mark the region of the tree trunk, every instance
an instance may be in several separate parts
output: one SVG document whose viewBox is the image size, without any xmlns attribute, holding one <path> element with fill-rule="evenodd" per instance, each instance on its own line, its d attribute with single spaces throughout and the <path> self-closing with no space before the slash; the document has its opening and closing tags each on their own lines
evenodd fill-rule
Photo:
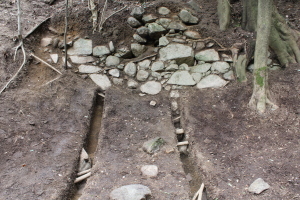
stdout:
<svg viewBox="0 0 300 200">
<path fill-rule="evenodd" d="M 250 107 L 257 109 L 259 113 L 264 113 L 266 109 L 266 104 L 269 103 L 274 106 L 276 106 L 270 102 L 269 97 L 268 87 L 267 80 L 267 62 L 268 56 L 269 38 L 271 30 L 271 25 L 272 21 L 271 19 L 274 7 L 273 0 L 258 0 L 258 4 L 257 27 L 257 35 L 255 53 L 255 59 L 253 76 L 254 74 L 254 86 L 253 93 L 251 99 L 249 103 Z"/>
<path fill-rule="evenodd" d="M 258 4 L 258 0 L 242 0 L 243 11 L 242 14 L 242 28 L 245 30 L 253 32 L 256 31 L 257 25 Z"/>
<path fill-rule="evenodd" d="M 230 5 L 229 0 L 218 0 L 218 8 L 217 6 L 219 22 L 220 30 L 224 31 L 225 30 L 227 29 L 230 23 L 230 13 L 231 13 L 230 9 Z"/>
</svg>

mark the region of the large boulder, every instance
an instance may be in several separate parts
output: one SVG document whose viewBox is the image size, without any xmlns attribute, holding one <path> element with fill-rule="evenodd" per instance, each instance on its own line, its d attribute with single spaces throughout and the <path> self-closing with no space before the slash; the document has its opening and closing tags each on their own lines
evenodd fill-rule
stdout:
<svg viewBox="0 0 300 200">
<path fill-rule="evenodd" d="M 165 47 L 161 48 L 159 52 L 160 60 L 164 61 L 169 60 L 176 60 L 176 63 L 180 65 L 180 64 L 185 63 L 189 65 L 193 65 L 194 63 L 194 52 L 192 48 L 192 47 L 186 45 L 173 43 L 174 44 L 170 44 Z"/>
</svg>

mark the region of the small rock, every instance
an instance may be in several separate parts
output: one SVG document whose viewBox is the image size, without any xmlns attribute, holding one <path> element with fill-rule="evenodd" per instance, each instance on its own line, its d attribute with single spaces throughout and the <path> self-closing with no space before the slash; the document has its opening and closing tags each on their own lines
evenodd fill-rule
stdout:
<svg viewBox="0 0 300 200">
<path fill-rule="evenodd" d="M 156 21 L 157 17 L 156 16 L 152 14 L 147 14 L 149 15 L 144 15 L 142 19 L 143 22 L 146 23 L 151 23 Z"/>
<path fill-rule="evenodd" d="M 169 18 L 158 18 L 160 19 L 156 20 L 156 23 L 162 26 L 166 29 L 167 29 L 172 20 Z"/>
<path fill-rule="evenodd" d="M 162 46 L 167 46 L 169 43 L 168 39 L 166 39 L 168 38 L 164 36 L 160 38 L 159 39 L 159 45 L 157 46 L 164 47 Z"/>
<path fill-rule="evenodd" d="M 166 69 L 166 71 L 175 71 L 179 69 L 179 66 L 176 64 L 170 64 Z"/>
<path fill-rule="evenodd" d="M 143 148 L 144 151 L 150 154 L 152 154 L 160 150 L 160 147 L 165 143 L 163 139 L 159 137 L 157 137 L 155 138 L 150 140 L 144 143 L 142 148 Z"/>
<path fill-rule="evenodd" d="M 106 63 L 105 61 L 106 66 L 111 67 L 115 67 L 119 65 L 120 63 L 120 59 L 118 57 L 114 56 L 108 56 L 106 59 Z"/>
<path fill-rule="evenodd" d="M 223 75 L 223 77 L 224 79 L 229 80 L 235 80 L 234 72 L 232 70 L 227 72 Z"/>
<path fill-rule="evenodd" d="M 112 80 L 115 85 L 123 85 L 123 79 L 121 78 L 113 78 Z"/>
<path fill-rule="evenodd" d="M 165 47 L 161 48 L 159 51 L 160 60 L 164 61 L 169 60 L 176 60 L 176 63 L 179 64 L 185 63 L 189 65 L 193 65 L 194 63 L 194 52 L 192 48 L 192 47 L 186 45 L 180 44 L 170 44 Z"/>
<path fill-rule="evenodd" d="M 131 50 L 134 56 L 137 57 L 144 53 L 147 49 L 148 48 L 144 45 L 143 45 L 136 43 L 132 43 L 131 46 Z"/>
<path fill-rule="evenodd" d="M 50 56 L 54 63 L 57 63 L 58 61 L 58 54 L 50 54 Z"/>
<path fill-rule="evenodd" d="M 205 64 L 199 64 L 195 66 L 191 67 L 191 68 L 190 72 L 193 73 L 205 73 L 210 70 L 210 69 L 212 65 L 208 63 L 203 63 Z"/>
<path fill-rule="evenodd" d="M 157 80 L 161 80 L 162 77 L 160 73 L 156 72 L 151 72 L 151 76 L 157 79 Z"/>
<path fill-rule="evenodd" d="M 125 74 L 127 74 L 129 76 L 133 77 L 135 76 L 137 71 L 136 64 L 132 62 L 130 62 L 125 66 L 124 70 Z"/>
<path fill-rule="evenodd" d="M 215 62 L 212 64 L 211 71 L 216 71 L 220 73 L 224 73 L 228 71 L 230 69 L 230 65 L 226 62 L 225 62 L 219 61 L 221 62 Z"/>
<path fill-rule="evenodd" d="M 270 188 L 269 184 L 265 182 L 262 178 L 259 178 L 257 179 L 252 183 L 248 189 L 248 191 L 252 193 L 259 194 L 265 190 L 269 189 Z"/>
<path fill-rule="evenodd" d="M 180 96 L 180 94 L 178 90 L 172 90 L 170 93 L 170 97 L 173 98 L 179 98 Z"/>
<path fill-rule="evenodd" d="M 146 84 L 141 85 L 140 90 L 144 93 L 150 94 L 153 95 L 157 94 L 161 91 L 162 87 L 160 83 L 158 82 L 153 81 L 149 81 L 145 83 Z"/>
<path fill-rule="evenodd" d="M 161 61 L 157 61 L 153 63 L 151 67 L 151 70 L 155 72 L 158 71 L 160 71 L 164 69 L 164 63 Z"/>
<path fill-rule="evenodd" d="M 195 50 L 198 51 L 199 51 L 205 48 L 205 43 L 203 42 L 197 42 L 196 45 Z"/>
<path fill-rule="evenodd" d="M 164 7 L 160 7 L 159 9 L 158 7 L 158 13 L 161 15 L 167 15 L 171 12 L 168 8 Z"/>
<path fill-rule="evenodd" d="M 127 22 L 131 27 L 136 28 L 142 25 L 137 19 L 133 17 L 129 17 L 127 21 Z"/>
<path fill-rule="evenodd" d="M 119 64 L 117 67 L 118 69 L 123 70 L 125 65 L 123 64 Z"/>
<path fill-rule="evenodd" d="M 177 101 L 173 100 L 171 102 L 171 110 L 174 111 L 178 110 L 178 105 Z"/>
<path fill-rule="evenodd" d="M 219 55 L 217 51 L 213 49 L 207 49 L 209 50 L 204 50 L 197 53 L 196 54 L 195 56 L 196 60 L 208 62 L 214 61 L 218 61 L 220 60 Z"/>
<path fill-rule="evenodd" d="M 196 83 L 193 78 L 189 73 L 188 71 L 178 71 L 174 73 L 171 77 L 167 83 L 169 84 L 180 85 L 195 85 Z"/>
<path fill-rule="evenodd" d="M 188 65 L 184 63 L 179 66 L 179 70 L 189 71 L 190 70 Z"/>
<path fill-rule="evenodd" d="M 81 64 L 90 63 L 95 61 L 94 58 L 95 57 L 89 56 L 69 56 L 72 62 L 76 64 Z"/>
<path fill-rule="evenodd" d="M 107 90 L 111 85 L 111 83 L 109 79 L 106 75 L 98 74 L 91 74 L 89 75 L 92 80 L 103 90 Z"/>
<path fill-rule="evenodd" d="M 202 78 L 202 74 L 200 73 L 193 73 L 191 74 L 196 83 L 199 83 Z"/>
<path fill-rule="evenodd" d="M 88 65 L 80 65 L 78 69 L 79 69 L 79 73 L 96 73 L 102 70 L 100 69 L 102 68 L 96 67 L 98 66 Z"/>
<path fill-rule="evenodd" d="M 183 146 L 178 146 L 178 149 L 181 154 L 183 154 L 188 155 L 187 146 L 188 145 L 181 145 Z"/>
<path fill-rule="evenodd" d="M 113 42 L 111 40 L 109 43 L 109 48 L 110 52 L 115 52 L 115 48 Z"/>
<path fill-rule="evenodd" d="M 194 39 L 200 39 L 201 37 L 201 35 L 196 31 L 192 31 L 188 30 L 184 32 L 184 34 L 187 38 Z"/>
<path fill-rule="evenodd" d="M 158 167 L 155 165 L 145 165 L 141 167 L 141 171 L 144 176 L 152 177 L 156 177 L 158 174 Z"/>
<path fill-rule="evenodd" d="M 149 76 L 149 72 L 148 72 L 144 70 L 140 70 L 137 72 L 136 79 L 139 81 L 146 81 Z"/>
<path fill-rule="evenodd" d="M 93 56 L 97 56 L 99 57 L 110 54 L 110 50 L 105 46 L 95 46 L 93 49 Z"/>
<path fill-rule="evenodd" d="M 226 62 L 233 62 L 232 56 L 225 54 L 221 54 L 222 60 Z"/>
<path fill-rule="evenodd" d="M 127 84 L 128 88 L 132 89 L 136 89 L 138 86 L 138 82 L 134 81 L 136 80 L 130 79 L 127 81 Z"/>
<path fill-rule="evenodd" d="M 52 38 L 42 38 L 41 42 L 41 46 L 44 47 L 46 47 L 52 44 Z"/>
<path fill-rule="evenodd" d="M 150 68 L 149 67 L 151 63 L 151 61 L 147 59 L 145 60 L 144 60 L 138 63 L 139 70 L 140 69 L 146 70 Z"/>
<path fill-rule="evenodd" d="M 182 10 L 181 10 L 178 16 L 179 16 L 179 17 L 184 23 L 189 24 L 197 24 L 199 20 L 198 18 L 194 16 L 188 11 L 184 9 Z"/>
<path fill-rule="evenodd" d="M 214 43 L 212 42 L 208 42 L 210 43 L 206 44 L 206 47 L 209 48 L 213 47 L 214 45 Z"/>
<path fill-rule="evenodd" d="M 53 39 L 52 44 L 53 48 L 57 48 L 60 41 L 60 39 L 56 37 L 56 38 Z M 73 46 L 73 45 L 72 44 L 72 46 Z"/>
<path fill-rule="evenodd" d="M 172 29 L 176 31 L 183 31 L 187 30 L 187 28 L 182 22 L 178 21 L 173 21 L 168 25 L 168 29 Z"/>
<path fill-rule="evenodd" d="M 115 56 L 123 58 L 132 58 L 132 54 L 131 50 L 127 47 L 121 47 L 123 48 L 119 48 L 117 51 L 117 55 L 116 53 Z"/>
<path fill-rule="evenodd" d="M 112 76 L 118 78 L 120 75 L 120 71 L 117 69 L 110 69 L 108 73 Z"/>
<path fill-rule="evenodd" d="M 216 75 L 208 75 L 208 76 L 204 78 L 197 84 L 197 88 L 201 89 L 204 88 L 216 88 L 223 87 L 229 82 L 224 80 L 223 79 Z"/>
<path fill-rule="evenodd" d="M 177 134 L 184 134 L 184 129 L 176 129 L 175 132 Z"/>
<path fill-rule="evenodd" d="M 158 39 L 160 36 L 166 32 L 166 29 L 162 26 L 156 23 L 150 23 L 149 25 L 148 23 L 149 35 L 150 37 L 154 39 Z"/>
<path fill-rule="evenodd" d="M 134 34 L 133 37 L 138 43 L 145 43 L 148 41 L 146 39 L 141 37 L 140 35 L 136 34 Z"/>
<path fill-rule="evenodd" d="M 88 39 L 84 39 L 80 38 L 81 39 L 76 40 L 71 48 L 67 50 L 68 55 L 88 55 L 92 54 L 93 51 L 92 46 L 92 40 Z"/>
<path fill-rule="evenodd" d="M 155 105 L 156 107 L 157 102 L 155 101 L 150 101 L 150 105 L 154 107 Z"/>
<path fill-rule="evenodd" d="M 143 26 L 141 27 L 139 27 L 136 31 L 139 36 L 140 34 L 140 36 L 145 38 L 146 37 L 149 35 L 149 29 L 147 27 Z"/>
<path fill-rule="evenodd" d="M 142 7 L 135 7 L 130 14 L 132 16 L 137 19 L 142 19 L 143 15 L 145 12 L 144 8 Z"/>
<path fill-rule="evenodd" d="M 110 199 L 113 200 L 142 200 L 149 199 L 151 196 L 151 190 L 146 186 L 139 184 L 133 184 L 131 185 L 126 185 L 119 188 L 113 190 L 110 194 Z"/>
</svg>

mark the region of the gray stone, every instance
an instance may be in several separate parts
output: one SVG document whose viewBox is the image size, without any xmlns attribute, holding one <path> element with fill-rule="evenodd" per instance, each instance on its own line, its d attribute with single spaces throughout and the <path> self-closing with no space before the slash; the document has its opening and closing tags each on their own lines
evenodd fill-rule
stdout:
<svg viewBox="0 0 300 200">
<path fill-rule="evenodd" d="M 205 73 L 210 70 L 210 69 L 212 65 L 208 63 L 203 63 L 205 64 L 199 64 L 195 66 L 191 67 L 191 68 L 190 72 L 193 73 Z"/>
<path fill-rule="evenodd" d="M 259 178 L 257 179 L 252 183 L 248 189 L 248 191 L 252 193 L 259 194 L 265 190 L 269 189 L 270 188 L 269 184 L 265 182 L 262 178 Z"/>
<path fill-rule="evenodd" d="M 195 85 L 196 83 L 193 78 L 189 73 L 188 71 L 178 71 L 174 73 L 168 81 L 167 83 L 169 84 L 178 85 Z"/>
<path fill-rule="evenodd" d="M 223 61 L 228 62 L 233 62 L 232 56 L 231 55 L 223 54 L 221 56 Z"/>
<path fill-rule="evenodd" d="M 234 73 L 231 69 L 231 71 L 229 71 L 225 73 L 224 72 L 223 78 L 227 80 L 234 80 L 235 78 Z"/>
<path fill-rule="evenodd" d="M 199 51 L 205 48 L 205 43 L 203 42 L 196 42 L 196 45 L 195 50 Z"/>
<path fill-rule="evenodd" d="M 164 69 L 164 67 L 165 67 L 163 62 L 161 61 L 157 61 L 153 63 L 151 67 L 151 70 L 155 72 L 156 71 L 160 71 Z"/>
<path fill-rule="evenodd" d="M 146 81 L 149 76 L 149 72 L 148 72 L 144 70 L 140 70 L 137 72 L 136 79 L 139 81 Z"/>
<path fill-rule="evenodd" d="M 88 55 L 92 54 L 93 49 L 92 48 L 92 40 L 88 39 L 84 39 L 80 38 L 81 39 L 76 40 L 71 48 L 67 50 L 68 55 Z"/>
<path fill-rule="evenodd" d="M 113 42 L 111 40 L 109 43 L 109 48 L 110 52 L 115 52 L 115 48 Z"/>
<path fill-rule="evenodd" d="M 139 85 L 138 82 L 134 81 L 136 80 L 130 79 L 127 81 L 127 84 L 128 88 L 132 89 L 136 89 L 138 86 Z"/>
<path fill-rule="evenodd" d="M 223 87 L 229 82 L 224 80 L 223 79 L 216 75 L 208 75 L 208 76 L 204 78 L 197 84 L 197 88 L 201 89 L 204 88 L 218 88 Z"/>
<path fill-rule="evenodd" d="M 150 37 L 154 39 L 158 39 L 163 34 L 166 32 L 166 29 L 162 26 L 154 22 L 155 23 L 152 23 L 148 24 L 149 34 Z"/>
<path fill-rule="evenodd" d="M 115 85 L 123 85 L 123 81 L 125 81 L 121 78 L 113 78 L 112 80 Z"/>
<path fill-rule="evenodd" d="M 188 30 L 186 31 L 185 31 L 183 35 L 187 37 L 187 38 L 194 39 L 200 39 L 201 37 L 202 36 L 198 33 L 200 32 Z"/>
<path fill-rule="evenodd" d="M 202 78 L 202 74 L 200 73 L 193 73 L 191 74 L 196 83 L 199 83 Z"/>
<path fill-rule="evenodd" d="M 142 200 L 149 199 L 151 196 L 151 190 L 146 186 L 139 184 L 133 184 L 131 185 L 126 185 L 119 188 L 113 190 L 110 194 L 110 199 L 113 200 Z"/>
<path fill-rule="evenodd" d="M 146 152 L 150 154 L 152 154 L 158 151 L 159 151 L 161 146 L 164 145 L 165 141 L 160 137 L 156 137 L 156 138 L 146 141 L 143 145 L 142 149 Z"/>
<path fill-rule="evenodd" d="M 79 73 L 96 73 L 102 70 L 100 69 L 102 68 L 96 67 L 98 66 L 88 65 L 80 65 L 78 69 L 79 69 Z"/>
<path fill-rule="evenodd" d="M 150 94 L 153 95 L 157 94 L 161 91 L 162 87 L 160 83 L 158 82 L 153 81 L 149 81 L 145 83 L 146 84 L 141 85 L 140 90 L 144 93 Z"/>
<path fill-rule="evenodd" d="M 166 61 L 167 60 L 176 60 L 176 63 L 179 64 L 185 63 L 189 65 L 193 65 L 194 63 L 194 52 L 192 48 L 192 47 L 186 45 L 180 44 L 170 44 L 165 47 L 161 48 L 159 52 L 160 60 Z"/>
<path fill-rule="evenodd" d="M 119 65 L 120 63 L 120 59 L 118 57 L 114 56 L 108 56 L 106 59 L 106 64 L 105 62 L 106 66 L 110 67 L 114 67 Z"/>
<path fill-rule="evenodd" d="M 166 36 L 162 36 L 164 37 L 160 37 L 159 40 L 159 45 L 157 46 L 163 47 L 168 45 L 169 43 L 169 42 Z"/>
<path fill-rule="evenodd" d="M 128 23 L 131 27 L 136 28 L 142 25 L 137 19 L 133 17 L 129 17 L 127 20 Z"/>
<path fill-rule="evenodd" d="M 99 57 L 110 54 L 110 50 L 105 46 L 95 46 L 93 49 L 93 56 L 97 56 Z"/>
<path fill-rule="evenodd" d="M 59 59 L 58 54 L 50 54 L 50 56 L 54 63 L 57 63 L 58 61 L 58 57 Z"/>
<path fill-rule="evenodd" d="M 166 71 L 175 71 L 179 69 L 179 66 L 176 64 L 170 64 L 166 69 Z"/>
<path fill-rule="evenodd" d="M 147 14 L 149 15 L 144 15 L 142 19 L 143 22 L 146 23 L 151 23 L 156 21 L 157 18 L 158 17 L 152 14 Z"/>
<path fill-rule="evenodd" d="M 147 37 L 149 34 L 149 29 L 147 27 L 143 26 L 141 27 L 140 27 L 136 30 L 137 34 L 141 36 L 142 37 Z"/>
<path fill-rule="evenodd" d="M 172 42 L 185 44 L 186 43 L 188 42 L 184 39 L 180 38 L 175 38 L 171 40 L 173 41 Z"/>
<path fill-rule="evenodd" d="M 136 64 L 132 62 L 130 62 L 125 66 L 124 70 L 125 74 L 126 74 L 131 77 L 134 77 L 136 75 L 137 69 Z"/>
<path fill-rule="evenodd" d="M 178 110 L 179 107 L 177 101 L 176 100 L 172 100 L 171 103 L 171 110 L 174 111 Z"/>
<path fill-rule="evenodd" d="M 151 61 L 147 59 L 145 60 L 144 60 L 140 62 L 138 62 L 138 67 L 139 69 L 143 69 L 144 70 L 149 69 L 149 67 L 151 63 Z"/>
<path fill-rule="evenodd" d="M 151 76 L 157 79 L 157 80 L 161 80 L 162 77 L 160 73 L 156 72 L 151 72 Z"/>
<path fill-rule="evenodd" d="M 106 75 L 98 74 L 91 74 L 89 75 L 92 80 L 103 90 L 107 90 L 111 85 L 111 83 L 109 79 Z"/>
<path fill-rule="evenodd" d="M 156 20 L 156 23 L 161 25 L 162 26 L 166 29 L 167 29 L 169 25 L 172 21 L 170 18 L 158 18 L 160 19 Z"/>
<path fill-rule="evenodd" d="M 145 43 L 148 41 L 146 39 L 141 37 L 140 35 L 136 34 L 134 34 L 133 37 L 138 43 Z"/>
<path fill-rule="evenodd" d="M 189 24 L 197 24 L 199 20 L 198 19 L 198 18 L 194 16 L 188 11 L 183 9 L 184 10 L 181 10 L 178 16 L 179 16 L 179 17 L 184 23 Z"/>
<path fill-rule="evenodd" d="M 115 77 L 117 77 L 117 79 L 120 75 L 120 71 L 117 69 L 110 69 L 108 73 L 112 76 Z"/>
<path fill-rule="evenodd" d="M 220 60 L 219 55 L 217 51 L 213 49 L 207 49 L 209 50 L 204 50 L 197 53 L 196 54 L 195 56 L 196 60 L 208 62 L 214 61 L 218 61 Z"/>
<path fill-rule="evenodd" d="M 76 64 L 81 64 L 90 63 L 95 61 L 94 58 L 95 57 L 89 56 L 69 56 L 72 62 Z"/>
<path fill-rule="evenodd" d="M 119 69 L 123 70 L 125 65 L 124 64 L 120 64 L 116 67 Z"/>
<path fill-rule="evenodd" d="M 176 31 L 183 31 L 187 30 L 187 28 L 182 22 L 178 21 L 173 21 L 168 25 L 168 29 L 174 29 Z"/>
<path fill-rule="evenodd" d="M 46 47 L 52 44 L 52 38 L 42 38 L 41 42 L 41 46 L 44 47 Z"/>
<path fill-rule="evenodd" d="M 115 56 L 123 58 L 132 58 L 132 54 L 131 50 L 127 47 L 121 47 L 123 48 L 119 48 L 117 51 L 117 55 L 116 53 Z"/>
<path fill-rule="evenodd" d="M 170 97 L 173 98 L 179 98 L 180 96 L 180 94 L 178 90 L 172 90 L 170 93 Z"/>
<path fill-rule="evenodd" d="M 211 71 L 216 71 L 220 73 L 224 73 L 228 71 L 230 69 L 230 65 L 226 62 L 225 62 L 219 61 L 221 62 L 215 62 L 212 64 Z"/>
<path fill-rule="evenodd" d="M 189 71 L 190 69 L 188 65 L 184 63 L 179 66 L 179 70 Z"/>
<path fill-rule="evenodd" d="M 208 42 L 210 43 L 206 44 L 206 47 L 209 48 L 213 47 L 214 45 L 214 43 L 212 42 Z"/>
<path fill-rule="evenodd" d="M 132 11 L 130 15 L 137 19 L 142 19 L 143 15 L 145 12 L 144 8 L 142 7 L 135 7 Z"/>
<path fill-rule="evenodd" d="M 158 174 L 158 167 L 155 165 L 145 165 L 141 167 L 141 171 L 144 176 L 151 177 L 156 177 Z M 156 102 L 154 102 L 155 104 L 151 104 L 155 106 L 156 105 Z"/>
<path fill-rule="evenodd" d="M 170 11 L 168 8 L 164 7 L 159 7 L 158 9 L 158 13 L 161 15 L 167 15 L 171 12 Z"/>
<path fill-rule="evenodd" d="M 143 45 L 136 43 L 132 43 L 131 46 L 131 50 L 134 56 L 137 57 L 144 53 L 147 49 L 148 48 L 144 45 Z"/>
</svg>

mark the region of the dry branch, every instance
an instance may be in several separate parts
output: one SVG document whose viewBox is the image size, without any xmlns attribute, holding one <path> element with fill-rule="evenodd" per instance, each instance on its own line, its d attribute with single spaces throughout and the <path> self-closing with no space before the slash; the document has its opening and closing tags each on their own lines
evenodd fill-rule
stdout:
<svg viewBox="0 0 300 200">
<path fill-rule="evenodd" d="M 202 198 L 202 196 L 204 188 L 204 183 L 202 183 L 199 190 L 197 191 L 192 199 L 193 200 L 201 200 Z"/>
<path fill-rule="evenodd" d="M 75 179 L 74 183 L 77 183 L 91 176 L 91 172 L 88 173 L 79 177 Z"/>
<path fill-rule="evenodd" d="M 121 11 L 127 7 L 127 5 L 122 8 L 113 13 L 106 18 L 102 21 L 103 14 L 101 17 L 101 20 L 99 26 L 99 33 L 103 28 L 103 24 L 104 26 L 105 21 L 115 14 Z"/>
<path fill-rule="evenodd" d="M 42 62 L 52 69 L 58 73 L 62 75 L 62 73 L 54 67 L 45 61 L 38 57 L 32 53 L 29 55 L 31 56 Z"/>
</svg>

